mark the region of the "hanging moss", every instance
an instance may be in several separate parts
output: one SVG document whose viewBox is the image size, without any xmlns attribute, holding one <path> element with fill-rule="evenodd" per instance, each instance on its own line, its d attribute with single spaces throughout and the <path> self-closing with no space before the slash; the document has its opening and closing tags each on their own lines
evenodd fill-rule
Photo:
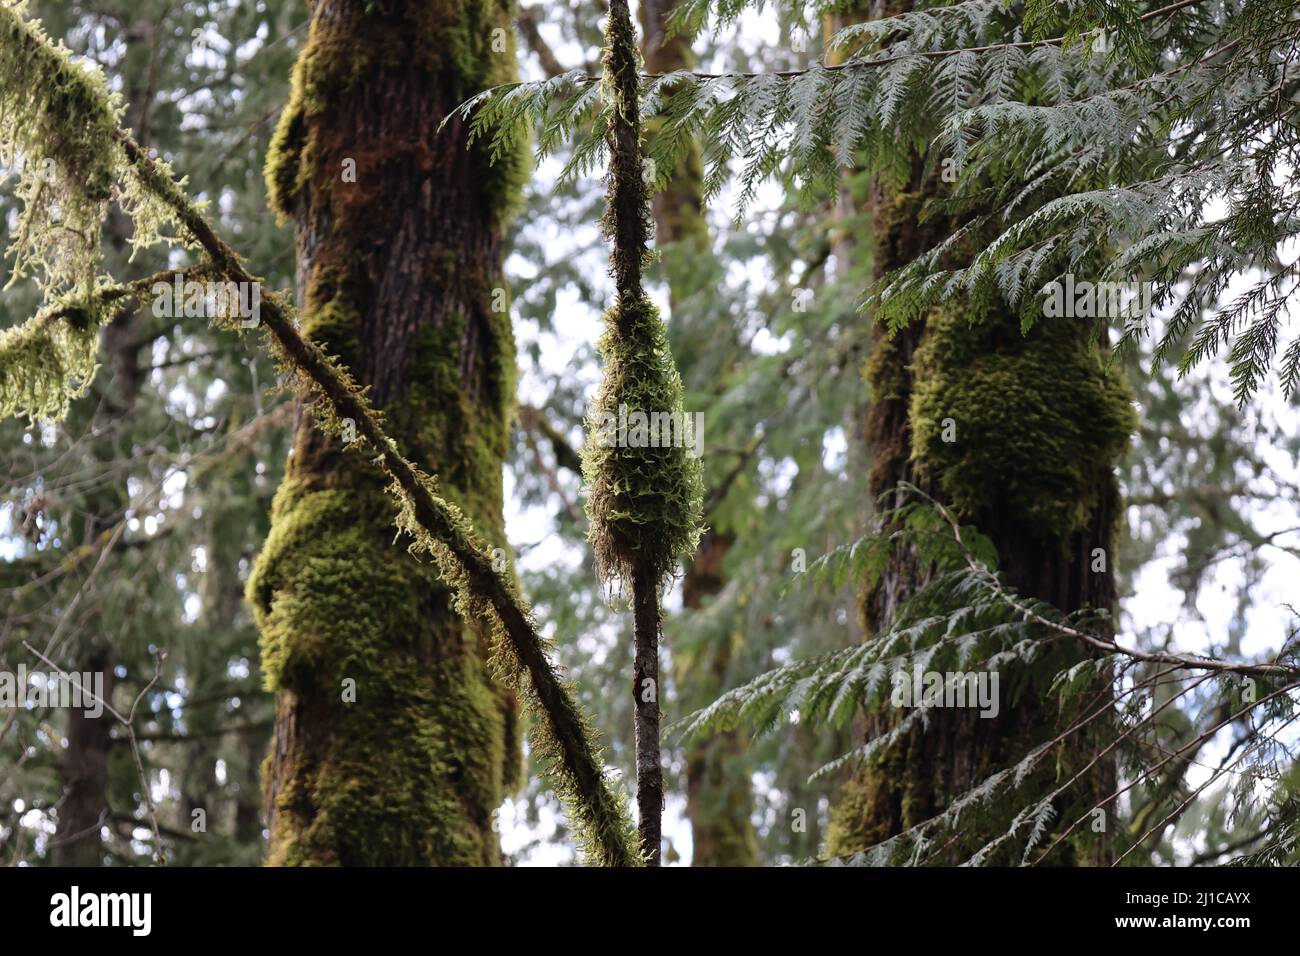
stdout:
<svg viewBox="0 0 1300 956">
<path fill-rule="evenodd" d="M 110 313 L 101 301 L 92 298 L 87 305 L 62 307 L 73 311 L 68 318 L 54 318 L 51 313 L 42 314 L 15 328 L 0 330 L 0 417 L 26 416 L 32 420 L 60 420 L 66 416 L 71 401 L 83 395 L 90 385 L 97 369 L 98 338 L 101 324 Z"/>
<path fill-rule="evenodd" d="M 46 309 L 23 325 L 0 331 L 0 417 L 24 415 L 34 419 L 62 419 L 71 401 L 86 392 L 95 374 L 99 327 L 109 312 L 94 294 L 99 260 L 99 232 L 107 211 L 107 201 L 122 170 L 121 152 L 111 148 L 121 106 L 99 71 L 75 64 L 66 48 L 51 42 L 37 22 L 25 20 L 26 4 L 0 6 L 0 164 L 19 170 L 16 191 L 22 208 L 8 250 L 15 260 L 9 286 L 31 272 L 44 290 Z"/>
<path fill-rule="evenodd" d="M 381 454 L 393 482 L 387 501 L 399 501 L 398 527 L 414 536 L 413 552 L 435 554 L 446 578 L 461 592 L 456 600 L 480 637 L 504 630 L 488 602 L 511 620 L 509 652 L 498 661 L 503 682 L 494 686 L 494 708 L 506 741 L 515 740 L 519 726 L 508 684 L 520 681 L 525 657 L 530 676 L 523 693 L 535 695 L 535 704 L 546 717 L 535 726 L 535 751 L 546 761 L 563 762 L 557 788 L 594 859 L 605 865 L 627 865 L 639 859 L 630 841 L 625 802 L 610 790 L 598 768 L 604 766 L 587 725 L 574 705 L 574 689 L 558 681 L 548 658 L 548 646 L 512 587 L 503 585 L 502 575 L 486 566 L 480 541 L 459 509 L 440 494 L 432 478 L 403 457 L 371 404 L 341 360 L 298 337 L 296 312 L 291 295 L 263 290 L 266 340 L 285 378 L 285 387 L 310 398 L 310 417 L 324 435 L 336 440 L 353 424 L 361 423 L 369 444 L 365 455 Z M 284 839 L 284 827 L 294 820 L 300 825 L 275 858 L 279 862 L 343 862 L 364 858 L 427 858 L 430 853 L 454 856 L 461 845 L 419 834 L 414 838 L 395 832 L 390 815 L 373 806 L 330 807 L 322 820 L 302 802 L 315 799 L 311 775 L 340 784 L 339 794 L 348 793 L 354 801 L 365 801 L 371 790 L 322 772 L 316 762 L 269 762 L 269 769 L 287 772 L 281 783 L 287 795 L 284 816 L 276 820 L 273 830 Z M 256 281 L 242 266 L 238 257 L 213 231 L 201 214 L 201 205 L 190 200 L 165 163 L 153 158 L 114 127 L 110 138 L 101 142 L 105 155 L 129 160 L 115 197 L 136 225 L 133 243 L 147 245 L 160 237 L 160 229 L 170 222 L 184 229 L 173 243 L 200 243 L 211 259 L 213 273 L 236 282 Z M 66 321 L 71 329 L 82 333 L 100 321 L 99 305 L 109 300 L 96 289 L 92 295 L 75 295 L 53 300 L 58 308 L 45 312 L 8 341 L 16 356 L 26 345 L 25 337 L 45 333 L 38 324 L 51 320 Z M 341 469 L 322 483 L 294 481 L 293 502 L 306 502 L 313 493 L 347 488 L 354 509 L 367 514 L 379 460 L 353 456 L 353 460 L 368 461 L 374 468 Z M 282 598 L 303 582 L 308 594 L 312 582 L 279 573 L 296 558 L 281 551 L 276 560 L 256 566 L 249 593 L 259 614 L 273 615 Z M 284 734 L 276 743 L 290 741 L 301 732 L 312 735 L 310 718 L 329 708 L 312 709 L 314 703 L 287 689 L 281 698 Z M 378 736 L 390 732 L 402 740 L 410 727 L 412 739 L 421 740 L 419 710 L 425 706 L 426 697 L 417 691 L 413 708 L 386 722 L 367 724 Z M 321 309 L 322 327 L 332 322 L 340 330 L 359 314 L 343 297 L 319 294 L 308 298 Z M 337 446 L 322 452 L 320 437 L 308 427 L 299 429 L 300 444 L 294 462 L 305 461 L 309 449 L 318 460 L 342 452 Z M 426 767 L 439 774 L 447 765 L 427 759 L 428 753 L 402 749 L 412 760 L 388 762 L 385 767 L 410 771 Z M 499 416 L 501 429 L 508 428 L 508 396 L 479 403 L 486 420 Z M 504 786 L 518 776 L 518 748 L 507 743 L 500 776 Z M 513 358 L 497 355 L 496 368 L 482 373 L 506 383 Z M 304 642 L 301 655 L 281 654 L 284 660 L 308 659 L 327 644 L 312 638 Z M 487 824 L 471 786 L 469 798 L 462 789 L 457 797 L 474 802 L 463 818 Z M 384 832 L 366 847 L 367 820 L 384 820 Z M 464 662 L 475 643 L 462 628 L 450 646 L 465 649 Z M 44 68 L 63 55 L 47 44 L 36 66 Z M 459 494 L 472 500 L 500 500 L 498 468 L 495 492 Z M 346 846 L 332 845 L 326 834 L 348 831 L 353 838 Z M 494 343 L 508 321 L 488 320 Z M 509 20 L 502 18 L 492 30 L 508 36 Z M 279 680 L 293 681 L 292 667 L 277 670 Z M 418 592 L 439 603 L 443 595 L 421 587 Z M 450 807 L 450 801 L 426 799 L 422 806 Z M 502 56 L 491 69 L 505 69 L 514 59 Z M 21 3 L 0 9 L 0 13 L 21 14 Z M 331 553 L 330 574 L 343 568 Z M 229 315 L 216 321 L 222 328 L 232 328 Z M 330 614 L 314 617 L 318 632 Z M 495 749 L 489 740 L 485 758 L 492 762 Z M 498 214 L 509 205 L 505 202 L 490 204 Z M 432 614 L 425 620 L 436 628 L 441 620 Z M 294 613 L 294 620 L 313 620 L 312 615 Z M 408 790 L 388 789 L 394 800 Z M 284 518 L 284 528 L 292 528 L 295 520 Z M 339 830 L 337 820 L 354 820 Z M 507 13 L 504 5 L 494 4 L 492 9 Z M 483 847 L 495 844 L 484 834 Z M 425 817 L 417 817 L 414 825 L 423 825 Z M 454 767 L 448 778 L 458 779 Z"/>
<path fill-rule="evenodd" d="M 962 515 L 976 523 L 992 514 L 1010 518 L 1047 541 L 1063 542 L 1085 525 L 1095 508 L 1100 479 L 1120 456 L 1136 424 L 1130 393 L 1116 374 L 1104 368 L 1099 352 L 1085 343 L 1088 331 L 1082 322 L 1072 328 L 1061 322 L 1040 321 L 1025 336 L 1013 314 L 1000 314 L 969 321 L 964 313 L 952 307 L 931 317 L 913 365 L 915 385 L 910 408 L 913 454 L 919 472 L 937 478 L 949 499 Z"/>
<path fill-rule="evenodd" d="M 85 61 L 74 61 L 69 49 L 50 40 L 38 22 L 25 19 L 26 2 L 0 6 L 0 163 L 19 176 L 15 192 L 22 208 L 7 252 L 14 258 L 9 286 L 29 274 L 43 290 L 44 308 L 26 324 L 0 332 L 0 417 L 20 415 L 51 420 L 66 416 L 70 402 L 84 393 L 95 375 L 99 326 L 112 315 L 101 295 L 111 280 L 100 274 L 100 234 L 111 198 L 116 199 L 134 223 L 133 245 L 150 246 L 173 219 L 172 213 L 131 174 L 118 138 L 121 98 L 110 90 L 99 68 Z"/>
<path fill-rule="evenodd" d="M 98 235 L 114 185 L 123 169 L 121 152 L 114 147 L 121 98 L 110 92 L 101 71 L 75 63 L 64 45 L 52 43 L 37 22 L 25 20 L 25 2 L 0 8 L 0 159 L 6 167 L 22 166 L 16 194 L 23 205 L 9 250 L 14 256 L 14 279 L 34 271 L 46 290 L 56 295 L 76 286 L 85 296 L 93 284 L 98 262 Z"/>
</svg>

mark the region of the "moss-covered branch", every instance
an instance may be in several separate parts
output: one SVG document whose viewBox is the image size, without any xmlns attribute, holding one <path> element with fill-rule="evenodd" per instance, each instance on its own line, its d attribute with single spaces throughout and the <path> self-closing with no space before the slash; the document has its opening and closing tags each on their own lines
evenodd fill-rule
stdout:
<svg viewBox="0 0 1300 956">
<path fill-rule="evenodd" d="M 605 332 L 599 343 L 605 374 L 593 405 L 584 453 L 584 473 L 589 485 L 590 534 L 597 571 L 612 591 L 631 592 L 634 615 L 635 660 L 634 693 L 639 821 L 642 850 L 653 865 L 659 862 L 663 791 L 659 736 L 659 594 L 681 556 L 693 552 L 699 539 L 702 502 L 701 462 L 679 442 L 613 440 L 608 423 L 627 412 L 667 417 L 684 426 L 683 389 L 661 317 L 641 285 L 649 235 L 647 192 L 642 169 L 638 47 L 626 0 L 613 0 L 607 24 L 604 81 L 610 157 L 604 229 L 612 244 L 611 265 L 617 292 L 616 302 L 605 314 Z"/>
</svg>

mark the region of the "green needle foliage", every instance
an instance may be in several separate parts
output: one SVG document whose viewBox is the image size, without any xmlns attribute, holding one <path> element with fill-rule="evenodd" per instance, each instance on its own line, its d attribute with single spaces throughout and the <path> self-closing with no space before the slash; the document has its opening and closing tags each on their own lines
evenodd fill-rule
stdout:
<svg viewBox="0 0 1300 956">
<path fill-rule="evenodd" d="M 1273 365 L 1288 396 L 1300 386 L 1300 338 L 1280 342 L 1287 298 L 1296 287 L 1296 264 L 1279 258 L 1279 248 L 1300 233 L 1291 173 L 1300 159 L 1300 81 L 1288 67 L 1299 32 L 1289 0 L 1065 4 L 964 0 L 847 26 L 829 41 L 843 62 L 783 72 L 712 74 L 683 71 L 645 79 L 641 111 L 664 118 L 647 150 L 660 169 L 673 169 L 693 138 L 702 143 L 710 198 L 735 176 L 740 215 L 766 180 L 790 176 L 810 200 L 831 194 L 848 163 L 903 182 L 914 150 L 953 176 L 952 193 L 936 204 L 965 225 L 872 287 L 865 303 L 894 330 L 916 321 L 945 300 L 1009 301 L 1028 327 L 1041 317 L 1043 288 L 1069 272 L 1111 282 L 1150 281 L 1156 308 L 1172 307 L 1173 319 L 1161 334 L 1156 361 L 1178 356 L 1182 372 L 1227 348 L 1237 401 L 1247 402 Z M 568 74 L 543 83 L 517 84 L 487 92 L 463 107 L 497 142 L 514 142 L 531 123 L 540 128 L 539 152 L 550 152 L 565 135 L 577 140 L 566 174 L 582 172 L 603 155 L 600 130 L 588 123 L 594 78 Z M 722 24 L 764 4 L 755 0 L 701 0 L 682 9 L 677 26 L 694 33 L 713 16 Z M 1140 318 L 1121 330 L 1125 347 L 1152 331 Z M 1243 272 L 1255 280 L 1238 295 L 1228 285 Z"/>
</svg>

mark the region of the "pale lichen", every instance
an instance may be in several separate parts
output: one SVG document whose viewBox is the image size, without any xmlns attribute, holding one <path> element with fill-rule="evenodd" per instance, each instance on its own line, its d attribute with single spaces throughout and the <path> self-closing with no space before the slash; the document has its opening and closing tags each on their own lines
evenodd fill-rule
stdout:
<svg viewBox="0 0 1300 956">
<path fill-rule="evenodd" d="M 111 201 L 117 201 L 134 222 L 133 243 L 138 249 L 161 239 L 163 229 L 175 220 L 171 211 L 133 173 L 123 151 L 118 124 L 122 110 L 120 97 L 110 90 L 99 67 L 85 60 L 75 60 L 70 50 L 47 36 L 38 22 L 26 18 L 26 1 L 0 6 L 0 167 L 6 176 L 17 175 L 15 194 L 21 206 L 8 251 L 14 261 L 8 286 L 30 276 L 43 292 L 44 304 L 37 316 L 20 326 L 0 331 L 0 417 L 63 418 L 71 401 L 85 392 L 95 374 L 99 325 L 113 315 L 100 297 L 111 281 L 100 273 L 100 235 Z"/>
</svg>

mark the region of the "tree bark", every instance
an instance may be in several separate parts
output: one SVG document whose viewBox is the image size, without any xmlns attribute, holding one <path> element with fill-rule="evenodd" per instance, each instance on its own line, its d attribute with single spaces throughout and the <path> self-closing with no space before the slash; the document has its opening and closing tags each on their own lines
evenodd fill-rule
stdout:
<svg viewBox="0 0 1300 956">
<path fill-rule="evenodd" d="M 662 760 L 660 741 L 660 691 L 658 649 L 660 622 L 657 575 L 642 570 L 634 584 L 634 633 L 635 637 L 634 680 L 636 771 L 640 842 L 649 866 L 659 866 L 661 861 L 663 793 Z"/>
<path fill-rule="evenodd" d="M 51 864 L 58 866 L 100 866 L 102 862 L 102 830 L 109 818 L 107 795 L 109 757 L 112 751 L 111 730 L 114 720 L 106 711 L 97 717 L 89 717 L 83 709 L 75 708 L 68 713 L 67 747 L 59 766 L 64 790 L 58 812 L 58 826 L 51 844 Z M 111 700 L 115 682 L 109 650 L 102 646 L 78 662 L 78 672 L 104 673 L 103 695 L 106 700 Z"/>
<path fill-rule="evenodd" d="M 438 123 L 469 95 L 515 75 L 510 4 L 395 0 L 379 10 L 365 0 L 318 0 L 313 7 L 309 38 L 295 69 L 293 97 L 280 122 L 266 171 L 273 202 L 296 226 L 299 291 L 306 333 L 349 367 L 384 414 L 391 433 L 418 465 L 441 476 L 441 488 L 496 545 L 504 546 L 501 473 L 513 397 L 514 345 L 502 274 L 502 235 L 522 172 L 519 156 L 491 163 L 482 148 L 466 149 L 467 131 L 458 118 L 440 132 Z M 277 695 L 275 734 L 263 775 L 272 864 L 405 865 L 497 864 L 502 860 L 492 815 L 520 773 L 516 701 L 488 672 L 488 636 L 462 619 L 435 570 L 394 548 L 393 506 L 381 469 L 312 425 L 313 408 L 303 407 L 268 538 L 247 589 L 262 636 L 264 670 Z"/>
</svg>

